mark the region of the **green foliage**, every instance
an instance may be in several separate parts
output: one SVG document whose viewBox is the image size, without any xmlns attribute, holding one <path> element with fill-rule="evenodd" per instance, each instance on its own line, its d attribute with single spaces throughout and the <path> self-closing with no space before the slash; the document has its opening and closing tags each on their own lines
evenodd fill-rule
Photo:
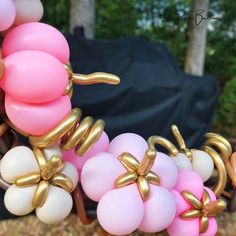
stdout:
<svg viewBox="0 0 236 236">
<path fill-rule="evenodd" d="M 219 108 L 216 115 L 216 121 L 219 127 L 217 128 L 224 131 L 226 135 L 236 137 L 236 87 L 236 77 L 234 77 L 226 83 L 224 90 L 222 94 L 219 99 Z"/>
<path fill-rule="evenodd" d="M 137 24 L 137 22 L 139 15 L 137 10 L 135 9 L 133 0 L 128 1 L 116 0 L 111 1 L 109 0 L 96 0 L 96 10 L 97 14 L 96 25 L 96 38 L 104 38 L 111 39 L 116 38 L 122 36 L 134 35 Z"/>
<path fill-rule="evenodd" d="M 69 17 L 70 1 L 68 0 L 42 0 L 42 1 L 44 8 L 44 16 L 42 20 L 42 21 L 51 25 L 52 25 L 58 29 L 63 32 L 65 32 L 69 31 Z"/>
</svg>

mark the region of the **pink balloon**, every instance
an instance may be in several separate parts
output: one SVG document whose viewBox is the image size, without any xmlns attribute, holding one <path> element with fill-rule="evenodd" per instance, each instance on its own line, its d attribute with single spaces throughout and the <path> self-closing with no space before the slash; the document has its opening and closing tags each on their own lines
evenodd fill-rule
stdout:
<svg viewBox="0 0 236 236">
<path fill-rule="evenodd" d="M 200 233 L 199 236 L 212 236 L 216 235 L 217 231 L 218 228 L 217 223 L 215 219 L 216 218 L 209 218 L 209 224 L 207 229 L 205 233 Z"/>
<path fill-rule="evenodd" d="M 5 98 L 5 107 L 7 115 L 12 123 L 18 128 L 23 131 L 31 135 L 42 135 L 47 133 L 53 128 L 69 113 L 71 109 L 71 104 L 69 96 L 63 96 L 53 101 L 48 103 L 36 104 L 24 103 L 17 101 L 7 95 Z"/>
<path fill-rule="evenodd" d="M 0 3 L 0 31 L 2 31 L 6 30 L 13 24 L 15 17 L 16 13 L 14 4 L 13 4 L 12 0 L 1 0 Z"/>
<path fill-rule="evenodd" d="M 104 195 L 98 204 L 97 213 L 98 220 L 102 227 L 108 232 L 115 235 L 126 235 L 131 233 L 138 228 L 142 220 L 144 211 L 143 202 L 140 196 L 136 185 L 133 184 L 131 185 L 113 190 Z"/>
<path fill-rule="evenodd" d="M 73 164 L 77 169 L 80 172 L 86 161 L 96 155 L 102 152 L 106 152 L 108 148 L 109 143 L 109 139 L 107 134 L 104 131 L 101 136 L 98 140 L 91 148 L 88 152 L 83 155 L 85 156 L 79 156 L 76 154 L 74 149 L 67 151 L 63 153 L 63 159 Z"/>
<path fill-rule="evenodd" d="M 214 192 L 210 189 L 208 187 L 204 187 L 205 190 L 209 193 L 211 200 L 212 201 L 216 201 L 216 196 Z"/>
<path fill-rule="evenodd" d="M 174 162 L 170 157 L 163 153 L 159 152 L 158 151 L 156 158 L 156 159 L 152 168 L 152 172 L 153 170 L 160 178 L 160 185 L 169 189 L 172 189 L 176 183 L 178 175 L 178 170 Z M 168 172 L 167 170 L 168 168 Z"/>
<path fill-rule="evenodd" d="M 125 152 L 129 152 L 130 153 L 136 158 L 140 161 L 142 160 L 146 151 L 148 147 L 147 142 L 140 136 L 136 134 L 132 133 L 126 133 L 119 135 L 113 139 L 110 143 L 108 150 L 108 152 L 112 154 L 116 157 L 117 157 L 123 153 Z"/>
<path fill-rule="evenodd" d="M 36 103 L 40 103 L 49 102 L 63 95 L 65 91 L 68 81 L 68 76 L 65 68 L 63 64 L 55 57 L 47 53 L 36 51 L 27 50 L 14 53 L 10 55 L 4 59 L 5 66 L 5 70 L 4 75 L 1 81 L 0 80 L 0 85 L 7 94 L 8 95 L 17 100 L 23 102 Z"/>
<path fill-rule="evenodd" d="M 145 232 L 153 233 L 155 232 L 159 232 L 163 230 L 169 226 L 175 217 L 176 207 L 175 201 L 171 193 L 166 189 L 161 187 L 150 185 L 151 187 L 150 196 L 148 200 L 144 201 L 144 214 L 141 225 L 140 224 L 139 229 Z"/>
<path fill-rule="evenodd" d="M 190 220 L 183 220 L 179 218 L 175 218 L 171 225 L 167 228 L 167 233 L 168 231 L 169 236 L 199 236 L 199 220 L 198 218 Z M 212 234 L 211 236 L 213 236 Z"/>
<path fill-rule="evenodd" d="M 181 195 L 180 193 L 174 190 L 173 190 L 171 191 L 175 199 L 176 205 L 176 217 L 178 217 L 178 216 L 191 208 L 193 207 L 189 204 L 187 202 Z"/>
<path fill-rule="evenodd" d="M 34 50 L 46 52 L 58 58 L 62 63 L 67 64 L 69 61 L 69 47 L 67 42 L 65 38 L 58 30 L 51 26 L 43 23 L 33 22 L 32 23 L 28 23 L 20 25 L 16 27 L 5 36 L 2 47 L 2 51 L 3 57 L 5 57 L 15 52 L 25 50 Z"/>
<path fill-rule="evenodd" d="M 200 176 L 200 175 L 193 171 L 187 170 L 181 170 L 183 171 L 179 171 L 179 173 L 176 185 L 175 184 L 174 189 L 178 191 L 180 193 L 183 191 L 188 191 L 192 193 L 200 200 L 202 196 L 203 190 L 203 182 L 201 177 Z"/>
<path fill-rule="evenodd" d="M 115 181 L 118 177 L 126 172 L 124 167 L 121 164 L 118 159 L 114 158 L 111 154 L 107 153 L 100 153 L 90 159 L 85 163 L 81 173 L 81 183 L 84 191 L 88 197 L 95 201 L 99 201 L 103 196 L 105 194 L 109 191 L 113 189 L 115 187 L 114 185 Z"/>
</svg>

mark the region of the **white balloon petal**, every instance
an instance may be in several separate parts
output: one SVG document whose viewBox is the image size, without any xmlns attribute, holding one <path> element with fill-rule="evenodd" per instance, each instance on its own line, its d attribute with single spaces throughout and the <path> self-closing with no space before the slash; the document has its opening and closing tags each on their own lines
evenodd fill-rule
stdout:
<svg viewBox="0 0 236 236">
<path fill-rule="evenodd" d="M 193 158 L 192 164 L 193 168 L 193 170 L 197 172 L 202 178 L 204 182 L 210 178 L 214 170 L 214 163 L 210 155 L 203 151 L 199 150 L 192 150 Z"/>
<path fill-rule="evenodd" d="M 61 188 L 53 186 L 50 186 L 49 189 L 48 196 L 45 202 L 42 207 L 36 209 L 36 214 L 37 216 L 42 222 L 47 223 L 55 223 L 63 220 L 68 216 L 71 211 L 73 202 L 70 194 Z"/>
<path fill-rule="evenodd" d="M 33 22 L 39 22 L 43 15 L 43 6 L 40 0 L 13 0 L 16 10 L 16 15 L 14 23 L 15 25 L 19 25 L 24 23 Z"/>
<path fill-rule="evenodd" d="M 59 145 L 58 144 L 54 144 L 53 146 L 46 148 L 42 151 L 44 151 L 44 154 L 47 160 L 49 160 L 52 156 L 56 155 L 62 157 L 62 153 Z"/>
<path fill-rule="evenodd" d="M 0 172 L 4 180 L 10 183 L 14 183 L 16 178 L 25 174 L 32 172 L 39 172 L 39 168 L 36 160 L 34 154 L 31 149 L 25 146 L 19 146 L 11 149 L 5 154 L 1 161 Z"/>
<path fill-rule="evenodd" d="M 11 185 L 7 190 L 4 197 L 4 203 L 8 211 L 15 215 L 21 216 L 29 213 L 34 210 L 34 206 L 32 205 L 32 201 L 37 185 L 29 187 L 22 188 L 18 187 L 15 185 Z"/>
<path fill-rule="evenodd" d="M 173 161 L 174 161 L 179 171 L 180 170 L 192 170 L 192 164 L 190 160 L 189 160 L 187 156 L 181 153 L 180 152 L 177 156 L 173 157 Z"/>
</svg>

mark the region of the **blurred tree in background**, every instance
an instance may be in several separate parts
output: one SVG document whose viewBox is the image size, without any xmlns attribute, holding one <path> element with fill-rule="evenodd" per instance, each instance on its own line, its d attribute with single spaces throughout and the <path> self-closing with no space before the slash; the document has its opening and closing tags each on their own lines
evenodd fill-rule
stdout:
<svg viewBox="0 0 236 236">
<path fill-rule="evenodd" d="M 179 65 L 183 70 L 188 40 L 188 14 L 191 8 L 191 0 L 112 0 L 96 0 L 96 38 L 101 39 L 113 39 L 126 36 L 141 36 L 149 39 L 153 41 L 164 43 L 172 52 L 176 58 Z M 235 77 L 236 73 L 236 59 L 235 55 L 236 51 L 236 2 L 233 0 L 211 0 L 208 14 L 209 18 L 208 23 L 208 30 L 207 43 L 205 65 L 205 74 L 212 74 L 217 78 L 222 89 L 219 101 L 219 108 L 215 117 L 216 127 L 221 126 L 218 124 L 224 124 L 228 135 L 236 137 L 235 129 L 233 132 L 236 121 L 236 81 Z M 70 1 L 66 0 L 43 0 L 45 8 L 45 14 L 44 21 L 52 24 L 63 31 L 69 31 L 69 15 Z"/>
</svg>

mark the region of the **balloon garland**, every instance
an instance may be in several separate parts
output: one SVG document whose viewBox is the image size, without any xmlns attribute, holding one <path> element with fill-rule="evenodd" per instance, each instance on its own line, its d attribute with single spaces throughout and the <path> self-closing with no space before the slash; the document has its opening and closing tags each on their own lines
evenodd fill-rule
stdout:
<svg viewBox="0 0 236 236">
<path fill-rule="evenodd" d="M 25 215 L 35 210 L 37 216 L 42 222 L 53 223 L 65 219 L 70 213 L 74 201 L 81 221 L 86 224 L 90 222 L 85 206 L 87 197 L 98 203 L 96 215 L 101 227 L 110 234 L 119 235 L 129 234 L 138 229 L 148 233 L 159 232 L 166 229 L 169 235 L 178 236 L 214 236 L 217 231 L 217 224 L 214 216 L 226 208 L 226 203 L 221 199 L 216 199 L 221 195 L 231 195 L 225 191 L 228 173 L 234 189 L 236 185 L 235 164 L 235 156 L 228 141 L 219 135 L 211 133 L 205 134 L 205 143 L 201 150 L 188 149 L 176 125 L 171 127 L 178 146 L 163 137 L 153 135 L 147 141 L 137 134 L 127 133 L 117 136 L 110 142 L 107 134 L 103 131 L 105 124 L 103 120 L 94 121 L 90 116 L 81 119 L 82 113 L 79 108 L 71 109 L 70 99 L 73 92 L 73 84 L 85 85 L 99 83 L 117 84 L 121 81 L 115 75 L 99 72 L 88 75 L 74 74 L 69 64 L 69 47 L 63 35 L 52 26 L 38 22 L 44 13 L 40 0 L 2 0 L 0 4 L 0 31 L 6 31 L 2 46 L 2 58 L 0 58 L 0 85 L 5 97 L 1 116 L 4 121 L 0 127 L 0 137 L 8 132 L 13 133 L 11 145 L 0 145 L 0 149 L 5 147 L 0 164 L 0 187 L 6 190 L 4 201 L 6 208 L 15 215 Z M 15 131 L 27 137 L 32 147 L 17 146 Z M 212 190 L 203 184 L 214 175 L 214 165 L 216 168 L 218 180 Z M 156 145 L 160 145 L 168 150 L 168 155 L 158 151 Z"/>
</svg>

